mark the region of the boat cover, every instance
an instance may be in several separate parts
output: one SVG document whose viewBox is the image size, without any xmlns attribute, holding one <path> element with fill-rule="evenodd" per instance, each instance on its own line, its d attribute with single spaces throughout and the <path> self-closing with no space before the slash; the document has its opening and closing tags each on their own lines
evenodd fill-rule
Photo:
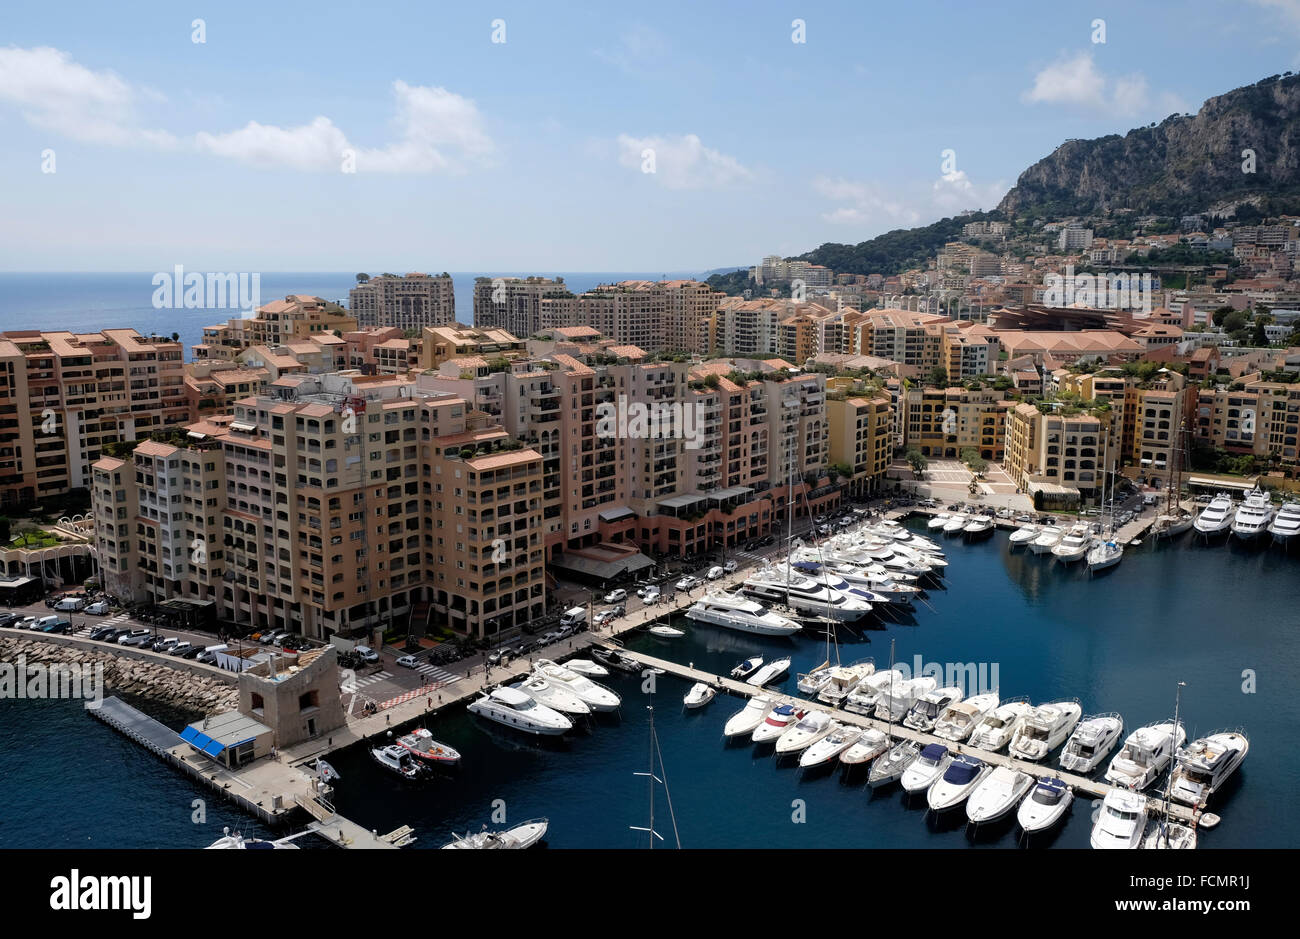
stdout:
<svg viewBox="0 0 1300 939">
<path fill-rule="evenodd" d="M 931 761 L 937 761 L 943 758 L 948 752 L 945 746 L 938 744 L 928 744 L 921 750 L 921 757 Z"/>
</svg>

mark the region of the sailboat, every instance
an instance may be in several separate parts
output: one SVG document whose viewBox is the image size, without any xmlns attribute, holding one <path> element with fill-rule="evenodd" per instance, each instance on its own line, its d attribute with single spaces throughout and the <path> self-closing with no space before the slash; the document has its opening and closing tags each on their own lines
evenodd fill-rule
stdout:
<svg viewBox="0 0 1300 939">
<path fill-rule="evenodd" d="M 1165 512 L 1158 517 L 1151 531 L 1153 538 L 1158 539 L 1173 538 L 1191 529 L 1196 518 L 1189 512 L 1182 508 L 1180 499 L 1184 433 L 1186 432 L 1185 421 L 1181 421 L 1174 456 L 1174 466 L 1167 492 Z"/>
<path fill-rule="evenodd" d="M 1195 847 L 1197 838 L 1195 828 L 1175 821 L 1169 815 L 1174 776 L 1174 772 L 1171 768 L 1163 800 L 1164 810 L 1162 814 L 1152 821 L 1140 840 L 1140 847 L 1147 849 L 1164 849 L 1177 848 L 1190 849 Z M 1174 718 L 1174 727 L 1179 727 L 1179 708 L 1182 688 L 1186 682 L 1179 681 L 1177 685 Z"/>
<path fill-rule="evenodd" d="M 868 773 L 868 785 L 874 789 L 897 781 L 920 754 L 920 744 L 904 738 L 896 745 L 877 756 L 872 764 Z M 886 747 L 892 738 L 893 713 L 894 709 L 892 699 L 894 682 L 891 678 L 888 693 L 889 698 L 887 702 L 889 717 L 888 728 L 885 735 Z M 894 654 L 894 640 L 891 639 L 890 668 L 889 672 L 893 676 Z"/>
<path fill-rule="evenodd" d="M 1122 559 L 1124 549 L 1115 537 L 1114 514 L 1114 473 L 1111 471 L 1111 494 L 1108 509 L 1105 491 L 1105 479 L 1103 478 L 1102 498 L 1103 502 L 1103 511 L 1106 516 L 1106 532 L 1087 553 L 1087 562 L 1090 574 L 1116 566 Z M 1106 455 L 1103 455 L 1103 471 L 1109 470 L 1109 462 Z M 1104 454 L 1108 454 L 1109 432 L 1108 430 Z"/>
<path fill-rule="evenodd" d="M 648 705 L 650 746 L 650 766 L 648 772 L 634 772 L 634 776 L 644 776 L 648 778 L 649 792 L 649 820 L 647 826 L 629 826 L 630 830 L 649 832 L 649 848 L 653 849 L 656 838 L 661 841 L 665 840 L 654 827 L 655 796 L 655 783 L 662 785 L 664 789 L 677 849 L 681 848 L 680 837 L 677 828 L 662 759 L 653 719 L 654 711 L 653 705 Z M 663 778 L 655 774 L 656 759 Z"/>
</svg>

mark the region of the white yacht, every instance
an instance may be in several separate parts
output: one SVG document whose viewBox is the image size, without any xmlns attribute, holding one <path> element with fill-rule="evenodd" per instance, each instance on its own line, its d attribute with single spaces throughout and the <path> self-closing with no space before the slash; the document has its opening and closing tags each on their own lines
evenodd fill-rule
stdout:
<svg viewBox="0 0 1300 939">
<path fill-rule="evenodd" d="M 1035 784 L 1034 778 L 1027 773 L 1005 766 L 999 766 L 988 775 L 969 796 L 966 809 L 967 817 L 970 822 L 977 824 L 999 820 L 1023 800 L 1026 794 Z"/>
<path fill-rule="evenodd" d="M 1024 547 L 1036 539 L 1042 530 L 1038 525 L 1030 523 L 1022 525 L 1012 532 L 1009 538 L 1009 543 L 1012 548 Z"/>
<path fill-rule="evenodd" d="M 1300 502 L 1289 501 L 1283 504 L 1269 525 L 1268 530 L 1273 537 L 1274 542 L 1280 544 L 1286 544 L 1300 532 Z"/>
<path fill-rule="evenodd" d="M 610 673 L 608 669 L 592 660 L 584 658 L 573 658 L 565 662 L 566 668 L 585 677 L 592 678 L 608 677 Z"/>
<path fill-rule="evenodd" d="M 724 736 L 729 738 L 750 735 L 762 722 L 772 708 L 772 701 L 764 696 L 756 696 L 749 699 L 743 707 L 728 718 L 723 730 Z"/>
<path fill-rule="evenodd" d="M 791 724 L 796 722 L 802 718 L 807 711 L 799 710 L 788 704 L 781 704 L 771 709 L 753 731 L 751 738 L 756 744 L 775 740 L 781 736 Z"/>
<path fill-rule="evenodd" d="M 586 715 L 592 712 L 591 707 L 573 690 L 563 683 L 550 681 L 542 675 L 535 674 L 531 677 L 510 686 L 526 693 L 539 703 L 563 714 L 572 715 Z"/>
<path fill-rule="evenodd" d="M 1065 741 L 1080 719 L 1081 707 L 1077 701 L 1066 700 L 1042 705 L 1032 709 L 1026 716 L 1022 725 L 1010 743 L 1009 754 L 1013 757 L 1030 761 L 1039 761 L 1045 758 L 1050 751 Z"/>
<path fill-rule="evenodd" d="M 932 732 L 936 736 L 956 742 L 964 741 L 989 712 L 998 706 L 999 700 L 997 693 L 976 694 L 962 701 L 953 702 L 942 712 L 935 724 Z"/>
<path fill-rule="evenodd" d="M 832 706 L 841 706 L 850 693 L 855 690 L 860 683 L 874 673 L 875 665 L 873 659 L 864 659 L 846 666 L 838 666 L 833 669 L 829 679 L 817 693 L 817 700 Z"/>
<path fill-rule="evenodd" d="M 1173 721 L 1164 721 L 1138 728 L 1128 736 L 1121 751 L 1112 759 L 1104 778 L 1112 784 L 1139 791 L 1151 785 L 1172 761 L 1174 751 L 1186 741 L 1186 733 L 1180 722 L 1176 727 Z"/>
<path fill-rule="evenodd" d="M 1248 493 L 1235 515 L 1231 527 L 1232 534 L 1245 540 L 1252 540 L 1265 532 L 1275 513 L 1269 495 L 1257 487 Z"/>
<path fill-rule="evenodd" d="M 1232 524 L 1232 501 L 1230 496 L 1220 492 L 1197 517 L 1194 523 L 1196 532 L 1207 537 L 1222 534 L 1228 531 Z"/>
<path fill-rule="evenodd" d="M 945 512 L 936 515 L 930 518 L 927 523 L 927 528 L 932 531 L 943 529 L 946 524 L 952 517 L 952 513 Z"/>
<path fill-rule="evenodd" d="M 908 794 L 926 790 L 945 772 L 952 761 L 952 756 L 946 747 L 940 744 L 927 744 L 921 748 L 919 754 L 903 772 L 900 779 L 902 787 Z"/>
<path fill-rule="evenodd" d="M 778 681 L 788 673 L 791 662 L 790 657 L 784 657 L 764 664 L 745 680 L 746 684 L 761 687 Z"/>
<path fill-rule="evenodd" d="M 1195 521 L 1195 516 L 1181 510 L 1179 514 L 1164 514 L 1158 517 L 1151 530 L 1152 535 L 1158 539 L 1165 538 L 1173 538 L 1191 529 Z"/>
<path fill-rule="evenodd" d="M 802 627 L 794 621 L 770 611 L 760 603 L 739 594 L 709 593 L 694 603 L 685 613 L 687 619 L 748 633 L 773 636 L 789 636 L 799 633 Z"/>
<path fill-rule="evenodd" d="M 1245 759 L 1249 746 L 1247 738 L 1241 732 L 1220 732 L 1198 739 L 1176 751 L 1170 796 L 1173 800 L 1195 807 L 1203 806 Z"/>
<path fill-rule="evenodd" d="M 885 753 L 889 746 L 889 738 L 884 732 L 873 729 L 865 729 L 854 743 L 839 755 L 840 762 L 845 765 L 851 766 L 870 762 Z"/>
<path fill-rule="evenodd" d="M 890 721 L 900 721 L 908 714 L 915 703 L 923 696 L 936 690 L 937 686 L 937 679 L 931 676 L 922 676 L 897 683 L 886 689 L 886 693 L 878 697 L 874 713 L 876 719 Z"/>
<path fill-rule="evenodd" d="M 967 541 L 975 541 L 991 536 L 996 530 L 994 519 L 981 515 L 973 517 L 962 530 L 963 536 Z"/>
<path fill-rule="evenodd" d="M 832 732 L 836 724 L 830 714 L 824 711 L 813 710 L 806 713 L 797 723 L 786 729 L 776 741 L 774 751 L 777 756 L 798 752 L 814 744 Z"/>
<path fill-rule="evenodd" d="M 799 765 L 804 768 L 820 765 L 836 759 L 859 740 L 863 734 L 863 729 L 850 725 L 832 721 L 833 726 L 830 732 L 803 751 L 799 760 Z"/>
<path fill-rule="evenodd" d="M 571 729 L 573 725 L 569 718 L 547 706 L 539 703 L 528 694 L 514 687 L 500 687 L 487 694 L 483 695 L 467 706 L 468 711 L 506 726 L 537 735 L 561 735 Z"/>
<path fill-rule="evenodd" d="M 1090 572 L 1095 572 L 1115 566 L 1123 559 L 1124 547 L 1116 541 L 1109 539 L 1102 539 L 1090 548 L 1087 554 L 1087 563 Z"/>
<path fill-rule="evenodd" d="M 1032 833 L 1047 830 L 1057 823 L 1068 811 L 1074 799 L 1073 790 L 1060 778 L 1044 778 L 1039 780 L 1031 792 L 1023 801 L 1017 811 L 1017 822 L 1025 833 Z"/>
<path fill-rule="evenodd" d="M 223 827 L 223 837 L 207 846 L 207 849 L 245 849 L 249 850 L 260 849 L 298 849 L 298 845 L 292 843 L 290 839 L 298 837 L 301 835 L 291 835 L 284 838 L 273 840 L 266 840 L 254 838 L 245 838 L 238 830 L 232 833 L 229 827 Z"/>
<path fill-rule="evenodd" d="M 697 682 L 692 686 L 684 697 L 683 702 L 687 709 L 696 709 L 708 704 L 716 695 L 715 689 L 704 682 Z"/>
<path fill-rule="evenodd" d="M 970 520 L 970 516 L 962 513 L 958 513 L 951 516 L 942 528 L 942 532 L 947 535 L 952 535 L 962 531 Z"/>
<path fill-rule="evenodd" d="M 953 758 L 943 773 L 927 790 L 927 803 L 931 811 L 942 812 L 955 808 L 963 804 L 993 770 L 992 766 L 971 755 L 961 754 Z"/>
<path fill-rule="evenodd" d="M 1059 542 L 1051 548 L 1051 552 L 1056 559 L 1064 563 L 1072 563 L 1082 559 L 1087 553 L 1093 541 L 1088 525 L 1082 524 L 1074 526 L 1062 536 Z"/>
<path fill-rule="evenodd" d="M 617 710 L 621 704 L 621 697 L 611 689 L 591 680 L 581 673 L 571 668 L 573 659 L 564 665 L 560 665 L 548 659 L 539 659 L 534 668 L 535 673 L 563 686 L 583 701 L 592 711 L 603 712 L 611 712 Z"/>
<path fill-rule="evenodd" d="M 684 631 L 671 626 L 661 624 L 654 626 L 648 628 L 647 632 L 661 638 L 679 638 L 685 635 Z"/>
<path fill-rule="evenodd" d="M 729 673 L 732 678 L 740 680 L 744 680 L 756 672 L 763 664 L 765 659 L 760 655 L 754 655 L 738 663 Z"/>
<path fill-rule="evenodd" d="M 403 747 L 396 744 L 390 744 L 385 746 L 370 749 L 370 754 L 372 758 L 379 766 L 405 778 L 411 780 L 419 779 L 424 771 L 422 764 L 417 763 L 410 753 Z"/>
<path fill-rule="evenodd" d="M 1028 546 L 1031 551 L 1036 554 L 1049 553 L 1062 539 L 1064 533 L 1060 528 L 1052 526 L 1043 526 L 1038 535 Z"/>
<path fill-rule="evenodd" d="M 1121 739 L 1123 732 L 1123 721 L 1121 715 L 1113 712 L 1086 717 L 1077 726 L 1067 741 L 1060 758 L 1060 764 L 1063 769 L 1085 775 L 1096 769 Z"/>
<path fill-rule="evenodd" d="M 769 567 L 755 573 L 745 580 L 742 589 L 749 595 L 766 601 L 782 603 L 800 612 L 815 616 L 824 616 L 843 622 L 855 622 L 870 613 L 871 605 L 862 600 L 844 595 L 792 570 L 785 571 Z"/>
<path fill-rule="evenodd" d="M 1195 849 L 1197 841 L 1197 836 L 1195 828 L 1181 823 L 1158 817 L 1150 821 L 1140 845 L 1141 849 Z"/>
<path fill-rule="evenodd" d="M 1096 849 L 1136 849 L 1145 830 L 1148 813 L 1147 799 L 1139 793 L 1113 788 L 1105 797 L 1090 838 L 1092 847 Z"/>
<path fill-rule="evenodd" d="M 885 753 L 878 755 L 871 765 L 868 775 L 868 785 L 874 789 L 900 780 L 902 775 L 919 756 L 921 745 L 910 740 L 901 740 Z"/>
<path fill-rule="evenodd" d="M 905 680 L 901 671 L 896 668 L 874 673 L 861 681 L 845 700 L 844 707 L 847 711 L 864 715 L 870 715 L 881 695 L 887 692 L 891 683 L 895 685 Z"/>
<path fill-rule="evenodd" d="M 962 692 L 959 687 L 951 686 L 933 690 L 923 695 L 913 703 L 903 720 L 904 726 L 919 731 L 928 732 L 933 728 L 945 709 L 953 703 L 962 701 Z"/>
<path fill-rule="evenodd" d="M 495 832 L 484 830 L 477 833 L 469 833 L 464 836 L 453 835 L 453 841 L 441 846 L 445 849 L 526 849 L 541 841 L 548 829 L 548 820 L 544 818 L 530 820 L 507 830 Z"/>
<path fill-rule="evenodd" d="M 816 558 L 805 557 L 801 551 L 794 559 L 796 569 L 813 574 L 823 571 L 827 576 L 827 585 L 839 589 L 838 583 L 843 582 L 845 591 L 874 605 L 885 604 L 908 605 L 921 590 L 913 582 L 909 583 L 902 580 L 900 575 L 892 575 L 883 568 L 871 570 L 858 564 L 836 558 L 829 559 L 823 562 Z"/>
<path fill-rule="evenodd" d="M 1021 726 L 1032 707 L 1027 698 L 1019 697 L 1001 702 L 998 706 L 984 716 L 971 732 L 969 739 L 970 746 L 992 752 L 996 752 L 1007 746 Z"/>
</svg>

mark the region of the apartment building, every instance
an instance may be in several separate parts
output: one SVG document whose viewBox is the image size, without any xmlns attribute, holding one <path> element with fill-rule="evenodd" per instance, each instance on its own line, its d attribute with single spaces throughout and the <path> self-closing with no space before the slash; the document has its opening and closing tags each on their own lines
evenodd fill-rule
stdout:
<svg viewBox="0 0 1300 939">
<path fill-rule="evenodd" d="M 953 387 L 945 389 L 923 388 L 908 389 L 903 395 L 902 404 L 904 411 L 904 447 L 917 450 L 928 457 L 959 459 L 964 449 L 975 449 L 983 459 L 997 462 L 1004 458 L 1006 415 L 1009 403 L 1001 398 L 1000 393 L 991 389 L 970 390 L 963 387 Z"/>
<path fill-rule="evenodd" d="M 850 468 L 852 474 L 848 486 L 850 493 L 859 498 L 877 493 L 882 485 L 893 455 L 893 409 L 889 394 L 866 395 L 847 391 L 840 393 L 828 393 L 827 414 L 829 464 Z"/>
<path fill-rule="evenodd" d="M 308 339 L 334 332 L 344 333 L 358 330 L 357 319 L 339 305 L 321 298 L 304 295 L 292 295 L 259 307 L 251 318 L 233 318 L 222 324 L 203 327 L 201 343 L 191 346 L 194 361 L 219 359 L 234 362 L 242 352 L 254 346 L 279 347 L 294 341 Z"/>
<path fill-rule="evenodd" d="M 943 336 L 942 326 L 952 322 L 945 316 L 893 309 L 863 311 L 853 324 L 848 351 L 861 355 L 869 355 L 893 360 L 921 371 L 925 371 L 941 363 Z"/>
<path fill-rule="evenodd" d="M 819 331 L 820 321 L 818 317 L 809 313 L 801 313 L 783 319 L 778 325 L 776 354 L 783 359 L 802 366 L 819 352 Z"/>
<path fill-rule="evenodd" d="M 217 414 L 229 413 L 235 401 L 242 398 L 265 393 L 267 385 L 272 379 L 270 371 L 264 367 L 250 368 L 218 362 L 190 363 L 185 368 L 185 391 L 187 408 L 191 419 Z"/>
<path fill-rule="evenodd" d="M 420 273 L 408 273 L 401 277 L 385 274 L 360 283 L 349 291 L 349 308 L 361 327 L 395 327 L 404 331 L 416 331 L 428 326 L 442 325 L 456 322 L 454 289 L 452 278 L 445 272 L 439 276 Z"/>
<path fill-rule="evenodd" d="M 499 278 L 479 277 L 475 280 L 473 296 L 473 322 L 475 327 L 482 329 L 502 329 L 520 337 L 529 337 L 543 329 L 543 300 L 576 300 L 561 278 L 551 279 L 540 277 L 516 278 Z"/>
<path fill-rule="evenodd" d="M 1192 436 L 1200 444 L 1238 454 L 1250 453 L 1263 458 L 1275 457 L 1290 476 L 1295 474 L 1298 460 L 1297 439 L 1300 434 L 1300 384 L 1256 380 L 1234 390 L 1220 386 L 1197 391 Z"/>
<path fill-rule="evenodd" d="M 1099 497 L 1106 474 L 1106 465 L 1118 466 L 1115 453 L 1103 459 L 1105 441 L 1111 416 L 1105 409 L 1092 414 L 1064 409 L 1043 412 L 1030 403 L 1018 403 L 1008 408 L 1006 420 L 1006 449 L 1003 468 L 1018 486 L 1038 498 L 1040 493 L 1044 504 L 1066 504 Z"/>
<path fill-rule="evenodd" d="M 189 421 L 182 347 L 175 339 L 146 337 L 131 329 L 108 329 L 94 334 L 31 330 L 0 332 L 0 504 L 21 504 L 91 485 L 91 467 L 107 444 L 143 437 Z"/>
</svg>

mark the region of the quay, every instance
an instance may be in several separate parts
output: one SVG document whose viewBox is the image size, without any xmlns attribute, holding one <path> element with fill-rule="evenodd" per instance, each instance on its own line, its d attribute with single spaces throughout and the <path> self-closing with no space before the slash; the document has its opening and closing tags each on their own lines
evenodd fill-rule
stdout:
<svg viewBox="0 0 1300 939">
<path fill-rule="evenodd" d="M 642 653 L 619 649 L 623 654 L 640 662 L 648 668 L 659 669 L 692 682 L 702 682 L 719 689 L 746 698 L 762 694 L 777 703 L 789 704 L 803 709 L 816 708 L 831 714 L 840 722 L 877 730 L 897 738 L 924 744 L 937 743 L 956 753 L 968 753 L 993 766 L 1004 766 L 1027 773 L 1037 778 L 1060 778 L 1075 791 L 1101 800 L 1112 789 L 1107 784 L 1045 765 L 1019 760 L 1002 753 L 993 753 L 913 730 L 898 723 L 892 724 L 806 699 L 767 690 L 726 677 L 702 671 Z M 1170 802 L 1167 815 L 1177 820 L 1195 826 L 1202 817 L 1188 806 Z M 1153 815 L 1165 813 L 1166 807 L 1162 799 L 1147 795 L 1148 811 Z M 1207 815 L 1204 827 L 1210 827 L 1211 820 Z"/>
</svg>

